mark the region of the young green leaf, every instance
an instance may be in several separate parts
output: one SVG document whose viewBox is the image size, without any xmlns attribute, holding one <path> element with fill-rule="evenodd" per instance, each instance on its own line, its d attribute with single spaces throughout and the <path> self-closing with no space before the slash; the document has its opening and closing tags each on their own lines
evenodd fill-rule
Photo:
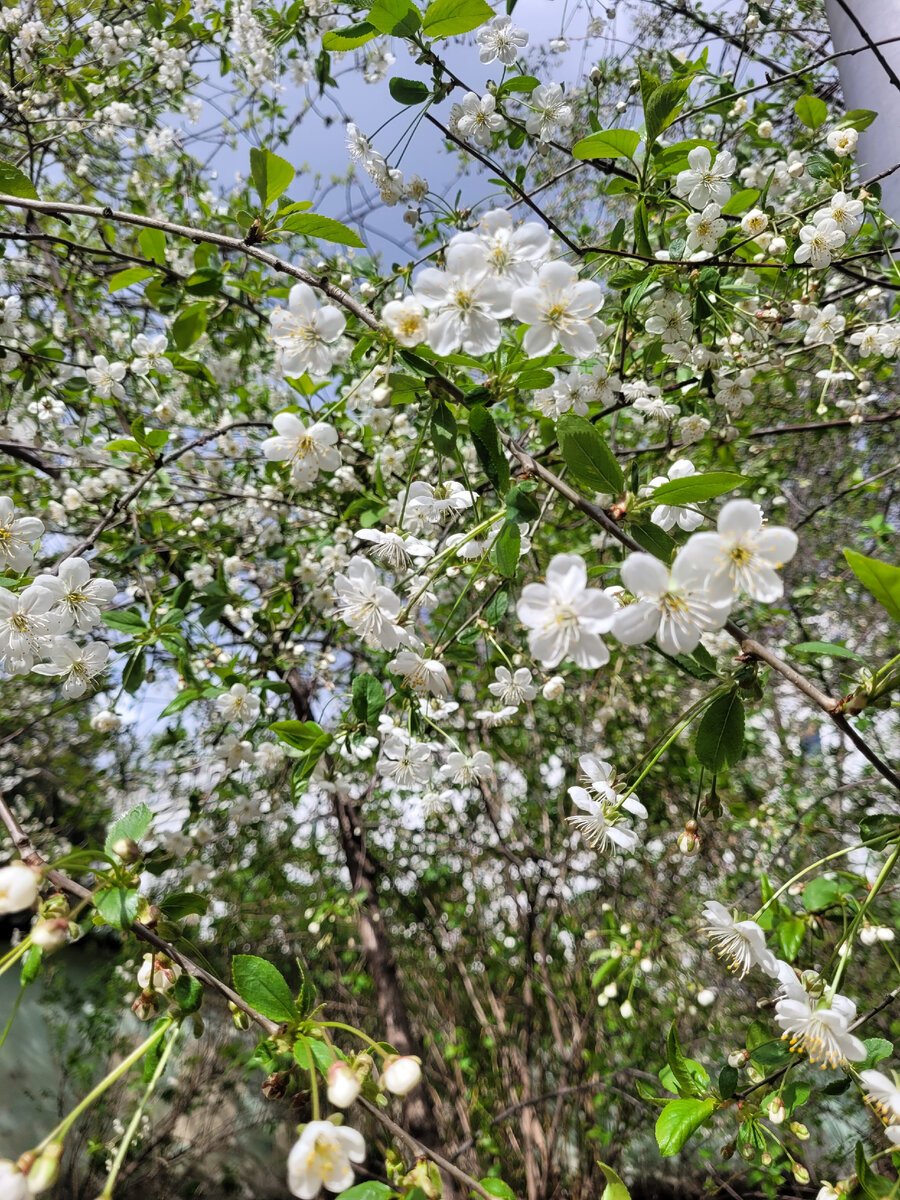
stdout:
<svg viewBox="0 0 900 1200">
<path fill-rule="evenodd" d="M 133 924 L 137 916 L 139 900 L 139 893 L 134 889 L 128 889 L 121 887 L 110 887 L 97 892 L 94 897 L 94 904 L 97 912 L 104 922 L 117 929 L 126 930 Z"/>
<path fill-rule="evenodd" d="M 622 470 L 597 428 L 584 417 L 569 413 L 561 416 L 556 427 L 562 456 L 574 481 L 581 486 L 591 491 L 618 495 L 624 490 L 624 476 Z"/>
<path fill-rule="evenodd" d="M 287 190 L 294 178 L 296 173 L 292 165 L 286 160 L 266 149 L 254 148 L 250 149 L 251 171 L 255 186 L 260 198 L 261 206 L 265 210 L 281 195 Z"/>
<path fill-rule="evenodd" d="M 632 158 L 640 140 L 640 135 L 632 130 L 612 129 L 591 134 L 575 143 L 571 151 L 575 158 L 584 160 L 621 157 Z"/>
<path fill-rule="evenodd" d="M 105 853 L 112 855 L 115 843 L 124 839 L 131 839 L 137 842 L 142 838 L 147 831 L 153 819 L 153 813 L 145 803 L 141 802 L 115 821 L 109 828 L 104 845 Z"/>
<path fill-rule="evenodd" d="M 505 578 L 513 578 L 516 572 L 520 555 L 521 543 L 521 534 L 519 526 L 511 522 L 504 522 L 493 548 L 493 554 L 499 574 Z"/>
<path fill-rule="evenodd" d="M 732 472 L 712 472 L 706 474 L 689 476 L 664 483 L 656 487 L 649 498 L 655 503 L 674 506 L 699 502 L 713 498 L 731 491 L 747 482 L 747 477 Z"/>
<path fill-rule="evenodd" d="M 15 165 L 5 160 L 0 160 L 0 193 L 25 199 L 41 199 L 30 179 Z"/>
<path fill-rule="evenodd" d="M 292 748 L 301 751 L 308 751 L 314 743 L 323 736 L 323 730 L 318 723 L 311 721 L 286 720 L 277 722 L 269 726 L 270 731 L 275 733 L 279 738 Z"/>
<path fill-rule="evenodd" d="M 599 1200 L 631 1200 L 631 1195 L 628 1189 L 617 1173 L 613 1169 L 602 1162 L 598 1161 L 598 1165 L 602 1171 L 607 1183 Z"/>
<path fill-rule="evenodd" d="M 844 556 L 852 571 L 863 585 L 886 610 L 894 620 L 900 621 L 900 567 L 872 558 L 849 549 L 843 549 Z"/>
<path fill-rule="evenodd" d="M 502 495 L 508 490 L 510 481 L 509 465 L 501 446 L 496 425 L 490 412 L 481 405 L 477 405 L 469 411 L 469 430 L 480 462 L 485 474 L 498 493 Z"/>
<path fill-rule="evenodd" d="M 351 694 L 353 711 L 358 720 L 368 725 L 375 725 L 386 702 L 385 690 L 379 680 L 373 674 L 362 674 L 355 677 L 352 682 Z"/>
<path fill-rule="evenodd" d="M 431 94 L 426 84 L 421 81 L 405 79 L 400 77 L 394 77 L 389 80 L 389 90 L 392 98 L 402 105 L 413 106 L 424 102 Z"/>
<path fill-rule="evenodd" d="M 277 968 L 266 960 L 253 955 L 236 955 L 232 960 L 232 973 L 234 988 L 246 1003 L 271 1020 L 286 1022 L 294 1020 L 298 1015 L 290 987 Z"/>
<path fill-rule="evenodd" d="M 663 1109 L 656 1123 L 656 1138 L 662 1157 L 668 1157 L 679 1152 L 690 1138 L 710 1117 L 718 1108 L 718 1101 L 714 1098 L 701 1099 L 695 1098 L 682 1098 L 668 1102 Z"/>
<path fill-rule="evenodd" d="M 355 49 L 365 44 L 374 38 L 380 30 L 368 22 L 360 22 L 340 29 L 327 31 L 322 37 L 322 47 L 327 52 L 333 51 L 340 52 Z"/>
<path fill-rule="evenodd" d="M 705 711 L 697 732 L 695 743 L 695 752 L 700 763 L 710 771 L 716 773 L 737 763 L 743 755 L 744 737 L 744 709 L 737 687 L 715 698 Z"/>
<path fill-rule="evenodd" d="M 445 38 L 468 32 L 493 19 L 494 11 L 485 0 L 433 0 L 424 13 L 422 24 L 424 33 L 431 39 Z"/>
<path fill-rule="evenodd" d="M 810 93 L 802 96 L 795 102 L 794 110 L 799 120 L 809 128 L 816 129 L 827 121 L 828 111 L 825 102 Z"/>
<path fill-rule="evenodd" d="M 307 213 L 294 213 L 287 218 L 280 227 L 283 231 L 302 234 L 307 237 L 358 248 L 365 248 L 365 244 L 354 231 L 337 220 L 317 214 Z"/>
</svg>

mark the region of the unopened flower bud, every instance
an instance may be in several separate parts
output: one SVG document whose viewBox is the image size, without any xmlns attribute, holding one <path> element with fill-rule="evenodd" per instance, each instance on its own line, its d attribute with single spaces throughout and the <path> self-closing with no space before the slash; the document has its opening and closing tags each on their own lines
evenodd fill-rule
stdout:
<svg viewBox="0 0 900 1200">
<path fill-rule="evenodd" d="M 770 138 L 774 130 L 773 124 L 770 120 L 766 119 L 759 122 L 757 129 L 759 136 L 763 138 Z"/>
<path fill-rule="evenodd" d="M 31 932 L 32 942 L 45 953 L 51 953 L 60 948 L 67 941 L 69 930 L 69 922 L 64 916 L 52 919 L 37 921 Z"/>
<path fill-rule="evenodd" d="M 355 1102 L 361 1090 L 361 1082 L 357 1075 L 346 1062 L 336 1061 L 329 1067 L 327 1077 L 327 1096 L 330 1103 L 337 1108 L 347 1108 Z"/>
<path fill-rule="evenodd" d="M 781 1097 L 775 1097 L 770 1102 L 767 1108 L 768 1119 L 774 1124 L 780 1124 L 785 1120 L 786 1114 L 784 1103 Z"/>
<path fill-rule="evenodd" d="M 29 1195 L 36 1195 L 49 1189 L 56 1182 L 59 1175 L 59 1166 L 64 1150 L 62 1142 L 53 1142 L 39 1155 L 27 1175 L 27 1189 Z"/>
<path fill-rule="evenodd" d="M 250 1017 L 233 1003 L 230 1001 L 228 1006 L 231 1012 L 233 1021 L 235 1026 L 238 1030 L 245 1031 L 249 1029 L 251 1024 Z"/>
<path fill-rule="evenodd" d="M 125 862 L 130 864 L 138 861 L 141 856 L 141 852 L 137 842 L 132 838 L 120 838 L 113 844 L 112 849 L 117 856 Z"/>
<path fill-rule="evenodd" d="M 810 1136 L 808 1128 L 803 1124 L 799 1122 L 791 1122 L 789 1126 L 790 1131 L 800 1140 L 808 1140 Z"/>
<path fill-rule="evenodd" d="M 761 1155 L 761 1164 L 765 1166 L 771 1165 L 773 1161 L 772 1155 L 767 1151 L 763 1151 Z"/>
<path fill-rule="evenodd" d="M 756 1152 L 754 1146 L 745 1143 L 740 1150 L 741 1157 L 748 1161 L 753 1161 Z"/>
<path fill-rule="evenodd" d="M 406 1055 L 386 1058 L 382 1072 L 381 1079 L 383 1087 L 388 1091 L 397 1096 L 405 1096 L 420 1082 L 422 1075 L 420 1058 Z"/>
<path fill-rule="evenodd" d="M 703 988 L 697 995 L 697 1003 L 702 1007 L 709 1007 L 714 1003 L 717 996 L 717 989 L 709 988 Z"/>
<path fill-rule="evenodd" d="M 696 832 L 690 832 L 686 827 L 679 837 L 677 845 L 680 852 L 687 857 L 692 857 L 699 853 L 701 844 L 700 839 Z"/>
<path fill-rule="evenodd" d="M 735 1142 L 730 1142 L 723 1146 L 720 1151 L 721 1158 L 726 1161 L 734 1155 L 736 1147 Z"/>
<path fill-rule="evenodd" d="M 562 676 L 556 675 L 548 680 L 543 686 L 542 691 L 543 698 L 548 701 L 554 701 L 560 699 L 564 693 L 565 689 L 565 683 Z"/>
<path fill-rule="evenodd" d="M 802 1184 L 807 1184 L 810 1180 L 810 1176 L 808 1171 L 804 1165 L 798 1162 L 792 1162 L 792 1173 L 797 1183 Z"/>
<path fill-rule="evenodd" d="M 764 1074 L 755 1067 L 751 1066 L 748 1069 L 747 1073 L 749 1081 L 754 1084 L 762 1082 Z"/>
<path fill-rule="evenodd" d="M 33 907 L 37 900 L 40 888 L 41 876 L 23 862 L 16 861 L 0 869 L 0 914 L 17 912 Z"/>
<path fill-rule="evenodd" d="M 728 1057 L 728 1065 L 735 1069 L 740 1070 L 749 1062 L 750 1056 L 750 1052 L 744 1049 L 730 1053 Z"/>
</svg>

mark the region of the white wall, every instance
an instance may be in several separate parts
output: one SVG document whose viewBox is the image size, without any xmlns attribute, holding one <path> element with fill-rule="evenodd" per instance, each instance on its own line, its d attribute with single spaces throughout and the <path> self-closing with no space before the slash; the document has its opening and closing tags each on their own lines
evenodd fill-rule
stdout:
<svg viewBox="0 0 900 1200">
<path fill-rule="evenodd" d="M 871 109 L 880 115 L 860 136 L 857 159 L 861 179 L 865 179 L 900 162 L 900 90 L 894 86 L 873 52 L 867 49 L 862 53 L 837 59 L 847 109 Z M 900 36 L 900 0 L 847 0 L 848 5 L 874 42 Z M 835 52 L 853 49 L 867 44 L 837 0 L 824 0 Z M 884 210 L 896 220 L 900 220 L 900 168 L 895 173 L 882 181 Z M 900 42 L 878 48 L 899 77 L 900 75 Z"/>
</svg>

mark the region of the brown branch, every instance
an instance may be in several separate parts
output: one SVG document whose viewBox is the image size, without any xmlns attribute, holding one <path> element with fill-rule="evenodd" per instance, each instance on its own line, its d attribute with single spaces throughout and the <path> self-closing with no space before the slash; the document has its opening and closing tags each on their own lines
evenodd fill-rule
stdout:
<svg viewBox="0 0 900 1200">
<path fill-rule="evenodd" d="M 377 1107 L 361 1096 L 356 1102 L 374 1117 L 396 1138 L 404 1143 L 419 1158 L 427 1158 L 434 1162 L 439 1168 L 479 1195 L 484 1200 L 496 1200 L 475 1178 L 458 1168 L 455 1164 L 432 1148 L 425 1145 L 406 1131 Z"/>
<path fill-rule="evenodd" d="M 52 217 L 67 214 L 84 216 L 97 220 L 106 220 L 128 225 L 155 229 L 194 241 L 216 245 L 244 254 L 305 283 L 336 301 L 373 330 L 380 330 L 380 325 L 374 314 L 343 289 L 330 282 L 327 277 L 316 275 L 258 247 L 242 239 L 156 218 L 110 208 L 63 202 L 33 200 L 0 194 L 0 205 L 41 213 Z"/>
</svg>

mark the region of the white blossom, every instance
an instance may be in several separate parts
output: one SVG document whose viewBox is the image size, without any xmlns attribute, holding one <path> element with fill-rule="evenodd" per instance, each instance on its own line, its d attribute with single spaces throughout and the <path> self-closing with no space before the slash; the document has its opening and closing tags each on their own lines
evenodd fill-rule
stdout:
<svg viewBox="0 0 900 1200">
<path fill-rule="evenodd" d="M 468 354 L 479 355 L 491 352 L 499 346 L 502 336 L 499 320 L 511 314 L 511 289 L 504 281 L 493 274 L 483 246 L 467 243 L 458 243 L 447 248 L 444 270 L 428 266 L 419 272 L 414 281 L 414 298 L 428 310 L 427 341 L 436 354 L 445 355 L 461 348 Z"/>
<path fill-rule="evenodd" d="M 727 502 L 719 513 L 716 532 L 694 532 L 681 553 L 701 574 L 706 574 L 710 600 L 715 601 L 736 597 L 744 590 L 754 599 L 771 603 L 783 596 L 783 582 L 775 571 L 793 558 L 798 546 L 798 536 L 791 530 L 781 527 L 764 527 L 760 507 L 751 501 L 738 499 Z"/>
<path fill-rule="evenodd" d="M 803 226 L 799 231 L 800 245 L 794 249 L 794 263 L 808 264 L 815 269 L 823 269 L 829 266 L 832 260 L 833 252 L 843 246 L 846 241 L 846 234 L 832 218 L 824 218 L 819 224 Z"/>
<path fill-rule="evenodd" d="M 496 111 L 496 97 L 489 92 L 480 98 L 473 92 L 467 92 L 462 99 L 462 112 L 457 119 L 457 130 L 461 136 L 470 140 L 477 146 L 490 147 L 493 134 L 505 128 L 506 122 L 503 116 Z"/>
<path fill-rule="evenodd" d="M 245 685 L 240 683 L 234 683 L 228 691 L 218 696 L 215 703 L 216 711 L 224 721 L 238 720 L 248 722 L 254 722 L 260 714 L 261 703 L 259 697 L 249 691 Z"/>
<path fill-rule="evenodd" d="M 750 920 L 736 921 L 724 905 L 716 901 L 708 901 L 703 910 L 703 918 L 707 923 L 703 931 L 712 944 L 718 956 L 726 960 L 728 968 L 742 979 L 753 966 L 758 966 L 767 974 L 774 977 L 779 973 L 775 957 L 765 944 L 765 934 L 757 922 Z"/>
<path fill-rule="evenodd" d="M 368 643 L 393 651 L 407 641 L 407 633 L 395 622 L 401 611 L 401 602 L 392 590 L 379 582 L 374 565 L 363 556 L 354 556 L 349 563 L 345 574 L 336 574 L 334 586 L 339 615 L 357 635 Z"/>
<path fill-rule="evenodd" d="M 37 518 L 28 516 L 16 517 L 13 502 L 9 497 L 0 496 L 0 568 L 10 568 L 18 572 L 25 572 L 34 562 L 33 545 L 44 532 L 44 524 Z"/>
<path fill-rule="evenodd" d="M 288 376 L 298 376 L 306 372 L 316 376 L 328 375 L 334 362 L 335 344 L 345 330 L 346 321 L 342 312 L 333 305 L 319 306 L 315 293 L 306 283 L 297 283 L 290 290 L 287 308 L 278 307 L 270 314 L 271 339 L 279 349 L 282 369 Z"/>
<path fill-rule="evenodd" d="M 105 608 L 115 597 L 117 589 L 113 581 L 103 578 L 90 579 L 90 563 L 79 557 L 72 557 L 61 562 L 56 575 L 40 575 L 34 578 L 34 585 L 50 593 L 54 599 L 52 611 L 68 615 L 79 632 L 86 632 L 101 622 L 101 608 Z"/>
<path fill-rule="evenodd" d="M 591 319 L 603 305 L 604 297 L 602 288 L 596 283 L 579 279 L 575 269 L 561 260 L 542 265 L 534 284 L 516 290 L 512 298 L 512 310 L 517 319 L 529 327 L 524 336 L 523 347 L 530 357 L 549 353 L 557 343 L 577 358 L 586 358 L 596 349 L 600 323 Z"/>
<path fill-rule="evenodd" d="M 82 646 L 65 637 L 56 637 L 45 650 L 52 662 L 36 664 L 33 669 L 38 674 L 63 677 L 63 694 L 68 698 L 77 698 L 85 693 L 94 679 L 105 670 L 110 650 L 105 642 L 89 642 Z"/>
<path fill-rule="evenodd" d="M 570 657 L 582 668 L 598 668 L 609 660 L 609 652 L 599 635 L 612 627 L 615 610 L 614 602 L 599 589 L 587 588 L 587 569 L 584 561 L 579 555 L 559 554 L 552 559 L 547 569 L 546 582 L 528 584 L 523 589 L 517 607 L 517 616 L 529 629 L 529 647 L 533 655 L 547 668 L 555 667 L 565 658 Z"/>
<path fill-rule="evenodd" d="M 313 1200 L 322 1187 L 333 1193 L 339 1193 L 349 1188 L 353 1183 L 355 1176 L 352 1164 L 363 1163 L 366 1153 L 364 1137 L 357 1130 L 341 1125 L 335 1125 L 328 1121 L 313 1120 L 304 1127 L 298 1140 L 291 1149 L 287 1162 L 287 1179 L 289 1192 L 300 1200 Z"/>
<path fill-rule="evenodd" d="M 730 152 L 724 151 L 717 154 L 714 162 L 708 148 L 700 146 L 688 151 L 689 168 L 678 173 L 675 188 L 676 194 L 687 198 L 689 204 L 696 209 L 702 209 L 712 202 L 722 208 L 731 196 L 731 186 L 728 181 L 736 169 L 737 161 Z"/>
<path fill-rule="evenodd" d="M 337 445 L 337 431 L 325 422 L 315 422 L 307 427 L 295 413 L 283 412 L 274 416 L 273 423 L 277 436 L 263 440 L 261 448 L 268 461 L 289 462 L 290 479 L 293 485 L 303 490 L 309 490 L 317 479 L 320 471 L 335 471 L 341 466 L 341 455 Z"/>
<path fill-rule="evenodd" d="M 495 17 L 478 31 L 475 39 L 480 48 L 479 57 L 482 64 L 488 64 L 496 60 L 505 66 L 513 66 L 519 53 L 528 43 L 529 37 L 525 30 L 513 24 L 510 16 L 504 15 Z"/>
<path fill-rule="evenodd" d="M 683 550 L 677 555 L 670 571 L 660 560 L 646 553 L 631 553 L 621 568 L 622 581 L 637 600 L 616 611 L 613 631 L 616 637 L 626 645 L 642 644 L 654 636 L 660 649 L 669 655 L 688 654 L 697 648 L 702 632 L 721 629 L 727 619 L 732 602 L 731 597 L 715 600 L 708 596 L 705 576 Z"/>
<path fill-rule="evenodd" d="M 41 880 L 40 875 L 21 861 L 15 861 L 0 869 L 0 914 L 18 912 L 33 907 L 38 898 Z"/>
</svg>

